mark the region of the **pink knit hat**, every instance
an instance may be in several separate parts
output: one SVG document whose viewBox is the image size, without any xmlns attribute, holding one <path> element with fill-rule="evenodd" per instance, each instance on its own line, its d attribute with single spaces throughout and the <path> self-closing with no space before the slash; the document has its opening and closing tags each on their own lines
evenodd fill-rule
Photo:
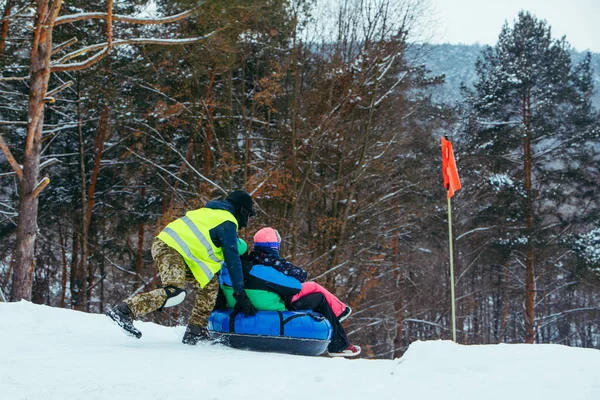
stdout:
<svg viewBox="0 0 600 400">
<path fill-rule="evenodd" d="M 279 249 L 281 240 L 281 238 L 277 230 L 267 227 L 259 230 L 254 236 L 254 246 L 275 248 Z"/>
</svg>

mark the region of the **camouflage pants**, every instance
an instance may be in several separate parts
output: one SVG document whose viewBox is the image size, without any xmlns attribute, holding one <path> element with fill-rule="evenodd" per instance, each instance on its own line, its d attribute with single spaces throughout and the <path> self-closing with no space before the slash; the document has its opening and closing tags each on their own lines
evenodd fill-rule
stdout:
<svg viewBox="0 0 600 400">
<path fill-rule="evenodd" d="M 216 276 L 202 289 L 183 259 L 177 251 L 165 244 L 162 240 L 155 238 L 151 250 L 152 256 L 154 261 L 157 265 L 163 287 L 172 286 L 181 289 L 185 289 L 185 282 L 193 282 L 196 290 L 196 298 L 189 324 L 207 327 L 208 319 L 214 308 L 219 285 L 219 278 Z M 164 289 L 160 288 L 147 292 L 138 294 L 125 300 L 136 318 L 157 310 L 162 307 L 167 299 Z"/>
</svg>

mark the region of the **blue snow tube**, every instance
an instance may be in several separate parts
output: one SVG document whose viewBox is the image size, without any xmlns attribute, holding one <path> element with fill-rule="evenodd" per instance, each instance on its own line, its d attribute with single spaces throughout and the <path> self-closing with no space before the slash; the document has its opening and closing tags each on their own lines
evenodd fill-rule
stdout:
<svg viewBox="0 0 600 400">
<path fill-rule="evenodd" d="M 325 352 L 330 342 L 332 334 L 331 324 L 321 315 L 310 310 L 304 311 L 258 311 L 254 317 L 246 317 L 231 309 L 214 311 L 209 318 L 208 329 L 212 337 L 233 348 L 301 355 L 316 356 Z"/>
</svg>

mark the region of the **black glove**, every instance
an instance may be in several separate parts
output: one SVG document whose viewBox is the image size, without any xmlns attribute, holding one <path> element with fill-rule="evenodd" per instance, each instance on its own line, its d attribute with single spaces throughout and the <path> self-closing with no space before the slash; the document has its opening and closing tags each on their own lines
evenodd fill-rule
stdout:
<svg viewBox="0 0 600 400">
<path fill-rule="evenodd" d="M 233 295 L 236 301 L 236 306 L 235 304 L 234 310 L 243 312 L 245 317 L 252 316 L 256 315 L 256 309 L 251 302 L 247 295 L 245 289 L 240 292 L 235 292 Z"/>
</svg>

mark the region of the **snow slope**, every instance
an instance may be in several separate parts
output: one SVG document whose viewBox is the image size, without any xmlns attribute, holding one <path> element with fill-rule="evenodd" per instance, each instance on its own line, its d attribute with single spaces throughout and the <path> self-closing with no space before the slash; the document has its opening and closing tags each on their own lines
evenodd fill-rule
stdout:
<svg viewBox="0 0 600 400">
<path fill-rule="evenodd" d="M 218 345 L 187 346 L 180 343 L 184 327 L 171 328 L 140 322 L 135 323 L 143 332 L 143 338 L 138 340 L 125 336 L 105 316 L 35 305 L 27 302 L 0 303 L 0 399 L 61 399 L 129 399 L 204 399 L 248 400 L 259 399 L 311 400 L 326 399 L 395 399 L 494 400 L 541 399 L 600 400 L 600 351 L 552 345 L 509 345 L 463 346 L 447 341 L 415 342 L 400 360 L 334 359 L 323 357 L 306 357 L 235 350 Z"/>
</svg>

